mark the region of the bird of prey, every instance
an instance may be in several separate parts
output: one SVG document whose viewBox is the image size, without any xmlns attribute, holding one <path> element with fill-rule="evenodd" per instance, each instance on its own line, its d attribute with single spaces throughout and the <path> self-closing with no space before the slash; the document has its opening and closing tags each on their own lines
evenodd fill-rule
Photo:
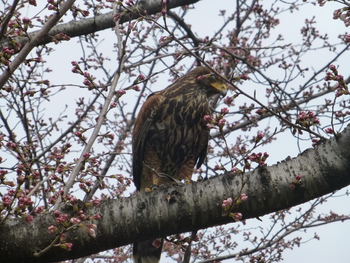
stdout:
<svg viewBox="0 0 350 263">
<path fill-rule="evenodd" d="M 144 192 L 156 185 L 171 185 L 178 181 L 190 182 L 195 167 L 199 168 L 206 157 L 209 134 L 209 130 L 203 116 L 211 115 L 212 111 L 209 102 L 210 98 L 217 94 L 226 96 L 227 88 L 220 78 L 207 68 L 201 66 L 194 69 L 163 90 L 151 94 L 143 105 L 135 121 L 132 139 L 133 161 L 133 177 L 135 186 L 138 191 Z M 162 247 L 163 239 L 156 246 L 154 240 L 143 241 L 134 244 L 133 255 L 135 263 L 152 263 L 159 262 Z"/>
</svg>

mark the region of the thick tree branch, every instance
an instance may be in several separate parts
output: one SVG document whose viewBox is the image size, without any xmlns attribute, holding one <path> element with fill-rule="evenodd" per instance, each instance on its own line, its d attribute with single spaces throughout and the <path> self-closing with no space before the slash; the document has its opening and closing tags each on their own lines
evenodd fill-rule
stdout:
<svg viewBox="0 0 350 263">
<path fill-rule="evenodd" d="M 62 33 L 72 38 L 73 37 L 82 36 L 100 31 L 106 29 L 113 28 L 115 24 L 113 21 L 113 12 L 108 12 L 110 13 L 95 16 L 90 18 L 82 19 L 78 21 L 71 21 L 67 23 L 61 24 L 54 27 L 49 31 L 47 35 L 43 36 L 36 44 L 37 46 L 42 45 L 53 42 L 53 37 L 60 33 Z M 154 0 L 141 0 L 136 7 L 141 11 L 147 11 L 146 13 L 150 15 L 155 14 L 160 12 L 162 8 L 162 1 Z M 200 0 L 173 0 L 168 3 L 167 7 L 170 9 L 186 5 L 194 4 Z M 14 41 L 21 44 L 22 47 L 31 39 L 39 33 L 39 31 L 28 33 L 28 37 L 17 37 L 13 38 Z M 121 18 L 120 23 L 124 23 L 139 17 L 134 13 L 132 17 L 124 16 Z M 11 44 L 8 40 L 4 40 L 0 42 L 0 50 L 6 46 L 11 46 Z"/>
<path fill-rule="evenodd" d="M 223 211 L 222 202 L 229 197 L 235 198 L 239 195 L 242 185 L 242 178 L 238 175 L 228 175 L 218 176 L 202 182 L 171 188 L 158 187 L 159 189 L 147 194 L 136 193 L 130 197 L 117 200 L 106 200 L 98 207 L 87 208 L 85 213 L 89 215 L 100 214 L 103 218 L 94 222 L 97 226 L 96 237 L 91 237 L 83 227 L 77 227 L 67 232 L 67 242 L 72 242 L 73 246 L 71 252 L 58 247 L 52 247 L 39 258 L 35 258 L 33 254 L 46 248 L 55 238 L 54 234 L 48 234 L 48 227 L 55 224 L 54 214 L 41 214 L 31 224 L 19 219 L 7 219 L 0 229 L 0 257 L 2 262 L 43 262 L 56 261 L 81 257 L 112 248 L 155 237 L 190 231 L 233 222 Z M 312 199 L 334 191 L 350 184 L 350 147 L 343 147 L 350 145 L 350 125 L 336 138 L 332 138 L 321 143 L 315 148 L 306 151 L 295 158 L 285 160 L 269 167 L 261 167 L 244 175 L 244 181 L 243 192 L 250 197 L 235 210 L 243 214 L 245 219 L 256 217 L 306 202 Z M 301 181 L 292 188 L 290 187 L 298 174 L 302 176 Z M 65 208 L 64 213 L 70 214 L 69 209 Z"/>
</svg>

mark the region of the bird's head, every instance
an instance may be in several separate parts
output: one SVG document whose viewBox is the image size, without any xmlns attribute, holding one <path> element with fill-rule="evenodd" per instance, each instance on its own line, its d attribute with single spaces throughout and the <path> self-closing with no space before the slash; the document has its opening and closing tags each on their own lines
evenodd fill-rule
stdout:
<svg viewBox="0 0 350 263">
<path fill-rule="evenodd" d="M 222 81 L 220 77 L 211 72 L 208 68 L 202 67 L 198 67 L 193 71 L 197 71 L 196 78 L 197 83 L 203 88 L 205 89 L 205 91 L 209 97 L 215 95 L 215 94 L 219 94 L 224 97 L 227 93 L 227 87 Z"/>
</svg>

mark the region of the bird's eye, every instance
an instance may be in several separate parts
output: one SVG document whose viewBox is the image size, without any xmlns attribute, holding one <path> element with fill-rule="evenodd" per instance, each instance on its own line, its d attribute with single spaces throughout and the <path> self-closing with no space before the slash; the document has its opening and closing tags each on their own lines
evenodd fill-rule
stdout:
<svg viewBox="0 0 350 263">
<path fill-rule="evenodd" d="M 215 82 L 216 80 L 216 76 L 212 75 L 210 77 L 210 82 Z"/>
</svg>

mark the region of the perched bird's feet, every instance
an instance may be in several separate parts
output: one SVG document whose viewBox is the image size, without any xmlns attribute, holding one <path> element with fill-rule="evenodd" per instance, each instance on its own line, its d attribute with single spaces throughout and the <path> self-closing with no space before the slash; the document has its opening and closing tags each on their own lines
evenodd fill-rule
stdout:
<svg viewBox="0 0 350 263">
<path fill-rule="evenodd" d="M 159 185 L 155 184 L 153 184 L 153 186 L 152 184 L 150 188 L 145 188 L 148 189 L 148 193 L 149 192 L 153 191 L 159 188 Z"/>
<path fill-rule="evenodd" d="M 145 193 L 147 193 L 152 192 L 152 188 L 151 190 L 152 186 L 151 188 L 146 187 L 145 189 Z"/>
</svg>

